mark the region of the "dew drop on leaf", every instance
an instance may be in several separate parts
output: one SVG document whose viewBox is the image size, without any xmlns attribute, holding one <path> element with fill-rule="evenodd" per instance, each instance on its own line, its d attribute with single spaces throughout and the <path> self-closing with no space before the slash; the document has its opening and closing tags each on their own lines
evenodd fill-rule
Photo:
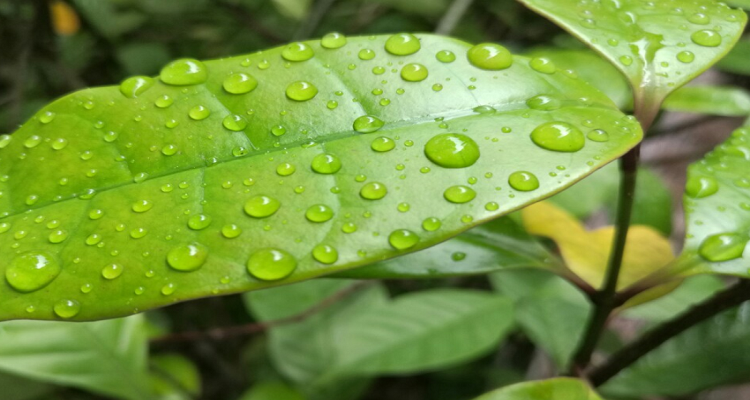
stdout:
<svg viewBox="0 0 750 400">
<path fill-rule="evenodd" d="M 447 188 L 444 193 L 444 198 L 450 202 L 460 204 L 469 202 L 473 200 L 476 196 L 476 192 L 472 189 L 466 186 L 461 185 L 458 185 Z"/>
<path fill-rule="evenodd" d="M 556 110 L 562 107 L 562 103 L 560 100 L 550 96 L 544 95 L 539 95 L 528 99 L 526 103 L 529 108 L 542 111 L 551 111 Z"/>
<path fill-rule="evenodd" d="M 585 138 L 582 132 L 577 128 L 565 122 L 549 122 L 538 126 L 532 131 L 531 136 L 532 141 L 540 147 L 549 150 L 561 152 L 575 152 L 581 150 L 585 144 Z"/>
<path fill-rule="evenodd" d="M 473 46 L 468 50 L 467 55 L 469 62 L 476 67 L 487 70 L 502 70 L 508 68 L 512 65 L 513 60 L 511 53 L 504 47 L 500 45 L 491 43 L 483 43 Z"/>
<path fill-rule="evenodd" d="M 434 136 L 425 144 L 424 152 L 428 159 L 440 166 L 446 168 L 464 168 L 473 165 L 480 157 L 479 147 L 475 141 L 466 135 L 455 133 L 447 133 Z"/>
<path fill-rule="evenodd" d="M 11 260 L 5 274 L 6 280 L 11 287 L 20 292 L 27 293 L 38 290 L 46 286 L 54 280 L 61 273 L 61 268 L 58 262 L 48 254 L 40 252 L 29 252 L 17 256 Z"/>
<path fill-rule="evenodd" d="M 58 244 L 64 242 L 68 237 L 68 232 L 64 230 L 56 230 L 49 234 L 48 239 L 50 243 L 54 244 Z"/>
<path fill-rule="evenodd" d="M 347 41 L 346 37 L 342 34 L 337 32 L 333 32 L 325 35 L 321 40 L 321 46 L 327 49 L 337 49 L 342 47 L 346 45 Z"/>
<path fill-rule="evenodd" d="M 248 216 L 256 218 L 264 218 L 273 215 L 280 208 L 281 204 L 278 200 L 264 195 L 258 195 L 248 199 L 244 206 L 244 210 Z"/>
<path fill-rule="evenodd" d="M 74 317 L 79 314 L 81 307 L 79 302 L 75 300 L 61 300 L 54 305 L 53 309 L 55 314 L 59 317 L 65 319 L 69 319 Z"/>
<path fill-rule="evenodd" d="M 208 256 L 208 248 L 200 243 L 194 242 L 194 243 L 182 245 L 172 248 L 167 255 L 167 264 L 174 270 L 187 272 L 194 271 L 202 267 L 206 261 Z"/>
<path fill-rule="evenodd" d="M 47 111 L 40 115 L 39 120 L 42 124 L 48 124 L 53 121 L 56 115 L 53 111 Z"/>
<path fill-rule="evenodd" d="M 194 107 L 189 111 L 189 117 L 194 120 L 198 121 L 206 119 L 211 114 L 210 110 L 205 107 L 201 105 L 198 105 Z"/>
<path fill-rule="evenodd" d="M 534 70 L 541 73 L 548 74 L 552 74 L 556 71 L 556 67 L 554 63 L 550 59 L 543 57 L 537 57 L 532 59 L 529 63 L 530 67 Z"/>
<path fill-rule="evenodd" d="M 108 280 L 113 280 L 121 276 L 123 272 L 124 268 L 123 266 L 119 264 L 114 263 L 104 267 L 101 271 L 102 277 Z"/>
<path fill-rule="evenodd" d="M 719 186 L 714 178 L 707 176 L 702 176 L 690 175 L 686 184 L 686 194 L 691 197 L 696 198 L 703 198 L 714 194 L 719 190 Z"/>
<path fill-rule="evenodd" d="M 376 131 L 380 129 L 384 126 L 384 122 L 376 117 L 368 115 L 364 115 L 366 116 L 361 116 L 356 119 L 353 124 L 353 129 L 358 132 L 363 133 L 371 133 Z"/>
<path fill-rule="evenodd" d="M 128 98 L 135 98 L 142 94 L 154 85 L 154 79 L 150 77 L 146 76 L 135 76 L 126 79 L 121 83 L 119 88 L 121 93 Z"/>
<path fill-rule="evenodd" d="M 408 33 L 401 33 L 393 35 L 386 40 L 385 47 L 386 51 L 393 55 L 402 56 L 414 54 L 422 48 L 419 39 L 413 35 Z"/>
<path fill-rule="evenodd" d="M 153 207 L 153 203 L 147 200 L 140 200 L 132 204 L 132 210 L 137 213 L 143 213 L 148 211 L 152 209 Z"/>
<path fill-rule="evenodd" d="M 418 63 L 411 63 L 405 65 L 401 70 L 401 77 L 406 81 L 413 82 L 417 82 L 422 81 L 428 77 L 428 72 L 427 68 L 423 65 Z"/>
<path fill-rule="evenodd" d="M 360 192 L 360 196 L 365 199 L 370 200 L 377 200 L 381 199 L 386 196 L 387 192 L 387 188 L 384 184 L 377 182 L 371 182 L 366 184 L 361 188 Z"/>
<path fill-rule="evenodd" d="M 334 214 L 333 210 L 329 207 L 325 205 L 321 204 L 317 204 L 309 207 L 306 212 L 305 216 L 309 221 L 318 223 L 322 222 L 326 222 L 332 218 Z"/>
<path fill-rule="evenodd" d="M 160 79 L 166 84 L 179 86 L 194 85 L 202 83 L 206 81 L 208 77 L 207 67 L 200 61 L 193 59 L 179 59 L 168 64 L 160 71 Z"/>
<path fill-rule="evenodd" d="M 237 115 L 229 115 L 225 117 L 222 123 L 225 128 L 231 131 L 235 131 L 236 132 L 244 130 L 247 126 L 247 122 L 243 116 Z"/>
<path fill-rule="evenodd" d="M 313 258 L 317 261 L 324 264 L 331 264 L 335 263 L 338 259 L 338 251 L 333 247 L 329 245 L 320 244 L 315 247 L 312 252 Z"/>
<path fill-rule="evenodd" d="M 212 220 L 209 216 L 202 214 L 198 214 L 191 217 L 188 221 L 188 225 L 190 229 L 195 230 L 202 230 L 206 228 L 211 224 Z"/>
<path fill-rule="evenodd" d="M 224 90 L 229 93 L 234 94 L 245 94 L 250 92 L 255 89 L 258 85 L 257 80 L 252 76 L 248 74 L 242 73 L 232 73 L 224 80 L 223 85 Z"/>
<path fill-rule="evenodd" d="M 454 53 L 448 50 L 442 50 L 438 52 L 437 51 L 436 58 L 437 60 L 443 63 L 451 63 L 455 61 L 456 57 Z"/>
<path fill-rule="evenodd" d="M 712 262 L 728 261 L 742 257 L 745 248 L 748 241 L 748 237 L 737 233 L 722 233 L 709 236 L 702 242 L 699 248 L 699 254 L 705 259 Z"/>
<path fill-rule="evenodd" d="M 290 61 L 296 62 L 305 61 L 311 59 L 314 55 L 313 49 L 305 43 L 300 42 L 296 42 L 290 44 L 285 47 L 281 54 L 284 59 Z"/>
<path fill-rule="evenodd" d="M 718 47 L 722 43 L 722 39 L 721 35 L 717 32 L 713 30 L 702 30 L 694 32 L 691 36 L 691 40 L 695 43 L 701 46 L 708 47 Z"/>
<path fill-rule="evenodd" d="M 426 231 L 431 232 L 436 231 L 442 226 L 442 222 L 438 218 L 432 217 L 430 217 L 423 220 L 422 224 L 422 228 Z"/>
<path fill-rule="evenodd" d="M 389 236 L 388 240 L 392 247 L 398 250 L 403 250 L 408 249 L 414 247 L 418 243 L 420 239 L 418 235 L 410 230 L 404 229 L 399 229 L 392 232 Z"/>
<path fill-rule="evenodd" d="M 297 81 L 288 85 L 286 89 L 286 96 L 290 99 L 296 101 L 306 101 L 311 99 L 315 97 L 318 93 L 318 89 L 312 84 L 308 82 L 304 81 Z"/>
<path fill-rule="evenodd" d="M 387 152 L 395 148 L 395 141 L 387 137 L 378 137 L 371 142 L 371 147 L 373 151 L 380 152 Z"/>
<path fill-rule="evenodd" d="M 276 169 L 276 173 L 281 176 L 287 176 L 291 175 L 296 171 L 296 167 L 292 164 L 288 163 L 283 163 L 279 165 L 278 165 Z"/>
<path fill-rule="evenodd" d="M 242 231 L 242 229 L 238 226 L 234 224 L 229 224 L 222 227 L 221 234 L 226 238 L 231 239 L 235 238 L 241 235 Z"/>
<path fill-rule="evenodd" d="M 598 142 L 605 142 L 609 141 L 609 135 L 605 130 L 599 129 L 594 129 L 587 133 L 587 138 L 593 141 Z"/>
<path fill-rule="evenodd" d="M 337 172 L 341 169 L 342 165 L 341 160 L 337 156 L 330 154 L 319 154 L 312 159 L 311 166 L 312 170 L 317 173 L 324 174 L 333 174 Z"/>
<path fill-rule="evenodd" d="M 511 187 L 519 191 L 532 191 L 539 188 L 539 182 L 537 177 L 533 174 L 529 172 L 525 171 L 519 171 L 512 173 L 509 177 L 508 182 Z"/>
<path fill-rule="evenodd" d="M 373 59 L 376 55 L 374 51 L 370 49 L 361 49 L 358 54 L 358 58 L 362 60 L 369 60 Z"/>
<path fill-rule="evenodd" d="M 294 272 L 297 266 L 297 260 L 290 254 L 283 250 L 272 248 L 268 248 L 259 250 L 251 255 L 247 263 L 247 269 L 250 274 L 256 278 L 266 281 L 272 281 L 285 278 Z"/>
<path fill-rule="evenodd" d="M 694 53 L 693 53 L 689 51 L 683 51 L 677 54 L 677 58 L 680 62 L 685 63 L 690 63 L 694 61 L 695 57 Z"/>
</svg>

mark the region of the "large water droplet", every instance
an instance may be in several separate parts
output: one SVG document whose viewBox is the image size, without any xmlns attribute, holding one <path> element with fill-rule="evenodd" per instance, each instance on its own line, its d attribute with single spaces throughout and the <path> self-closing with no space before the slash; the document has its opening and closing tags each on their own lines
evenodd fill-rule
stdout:
<svg viewBox="0 0 750 400">
<path fill-rule="evenodd" d="M 276 169 L 277 174 L 281 176 L 287 176 L 291 175 L 296 171 L 296 167 L 293 164 L 289 163 L 283 163 L 279 165 L 278 165 Z"/>
<path fill-rule="evenodd" d="M 247 270 L 253 276 L 261 280 L 268 281 L 272 281 L 285 278 L 294 272 L 297 266 L 297 260 L 290 254 L 283 250 L 272 248 L 268 248 L 257 251 L 251 255 L 247 263 Z"/>
<path fill-rule="evenodd" d="M 172 248 L 167 255 L 167 263 L 172 268 L 179 271 L 194 271 L 202 267 L 206 261 L 208 256 L 208 248 L 200 243 L 194 242 L 194 243 L 182 245 Z"/>
<path fill-rule="evenodd" d="M 440 166 L 446 168 L 463 168 L 473 165 L 480 157 L 479 147 L 475 141 L 466 135 L 455 133 L 448 133 L 435 136 L 428 141 L 425 146 L 425 154 L 431 161 Z"/>
<path fill-rule="evenodd" d="M 194 120 L 199 121 L 204 119 L 210 116 L 211 112 L 209 109 L 201 105 L 200 105 L 193 107 L 189 112 L 189 117 Z"/>
<path fill-rule="evenodd" d="M 431 232 L 438 230 L 442 225 L 442 223 L 440 219 L 434 217 L 430 217 L 423 220 L 422 224 L 422 228 L 426 231 Z"/>
<path fill-rule="evenodd" d="M 313 158 L 311 163 L 311 167 L 313 171 L 321 174 L 332 174 L 337 172 L 342 168 L 342 164 L 339 158 L 334 155 L 330 154 L 320 154 Z"/>
<path fill-rule="evenodd" d="M 719 190 L 719 186 L 714 178 L 707 176 L 702 176 L 690 175 L 686 184 L 686 194 L 691 197 L 696 198 L 702 198 L 707 197 L 715 193 Z"/>
<path fill-rule="evenodd" d="M 140 200 L 132 204 L 132 210 L 137 213 L 143 213 L 148 211 L 152 209 L 153 208 L 153 204 L 151 201 L 147 200 Z"/>
<path fill-rule="evenodd" d="M 321 263 L 326 264 L 331 264 L 335 263 L 338 259 L 338 251 L 333 247 L 328 245 L 320 244 L 313 249 L 312 254 L 315 260 Z"/>
<path fill-rule="evenodd" d="M 308 220 L 312 222 L 325 222 L 329 220 L 333 217 L 334 213 L 332 209 L 325 205 L 321 204 L 317 204 L 312 206 L 308 208 L 305 215 Z"/>
<path fill-rule="evenodd" d="M 210 216 L 202 214 L 198 214 L 191 217 L 188 221 L 188 225 L 190 229 L 195 230 L 202 230 L 206 228 L 211 224 L 212 220 Z"/>
<path fill-rule="evenodd" d="M 444 63 L 451 63 L 455 61 L 456 57 L 454 53 L 448 50 L 441 50 L 443 51 L 439 51 L 436 55 L 436 59 L 441 62 Z"/>
<path fill-rule="evenodd" d="M 708 47 L 715 47 L 719 46 L 722 42 L 722 38 L 720 34 L 713 30 L 702 30 L 694 32 L 691 36 L 691 40 L 695 43 L 701 46 Z"/>
<path fill-rule="evenodd" d="M 403 250 L 411 248 L 415 246 L 420 240 L 419 236 L 415 233 L 409 230 L 404 229 L 400 229 L 392 232 L 389 236 L 389 242 L 391 246 L 398 250 Z"/>
<path fill-rule="evenodd" d="M 353 129 L 358 132 L 363 133 L 371 133 L 376 131 L 380 129 L 384 126 L 384 122 L 378 118 L 370 115 L 367 115 L 356 118 L 353 124 Z"/>
<path fill-rule="evenodd" d="M 726 261 L 736 259 L 742 257 L 749 237 L 735 233 L 722 233 L 709 236 L 701 243 L 699 250 L 699 254 L 705 259 L 709 261 L 716 262 Z"/>
<path fill-rule="evenodd" d="M 337 32 L 333 32 L 325 35 L 321 40 L 321 46 L 328 49 L 335 49 L 340 48 L 346 45 L 347 41 L 346 37 L 342 34 Z"/>
<path fill-rule="evenodd" d="M 19 292 L 28 293 L 38 290 L 46 286 L 54 280 L 61 273 L 61 268 L 58 262 L 51 256 L 45 253 L 37 252 L 30 252 L 19 255 L 13 258 L 5 273 L 6 279 L 9 285 Z"/>
<path fill-rule="evenodd" d="M 450 202 L 460 204 L 469 202 L 473 200 L 476 196 L 476 192 L 472 189 L 466 186 L 458 185 L 447 188 L 444 193 L 444 198 Z"/>
<path fill-rule="evenodd" d="M 280 208 L 281 204 L 278 200 L 264 195 L 258 195 L 248 199 L 244 206 L 244 210 L 249 216 L 257 218 L 264 218 L 273 215 Z"/>
<path fill-rule="evenodd" d="M 540 125 L 532 131 L 531 138 L 534 143 L 543 148 L 549 150 L 563 152 L 575 152 L 581 150 L 585 144 L 585 138 L 583 133 L 577 128 L 565 122 L 550 122 Z"/>
<path fill-rule="evenodd" d="M 689 51 L 683 51 L 677 54 L 677 58 L 680 62 L 685 63 L 690 63 L 694 61 L 695 57 L 694 53 L 693 53 Z"/>
<path fill-rule="evenodd" d="M 120 85 L 120 92 L 126 97 L 131 98 L 135 98 L 146 91 L 153 86 L 154 82 L 153 78 L 145 76 L 135 76 L 124 80 Z"/>
<path fill-rule="evenodd" d="M 75 317 L 80 311 L 81 307 L 79 302 L 75 300 L 61 300 L 54 305 L 53 309 L 56 315 L 61 318 L 65 319 L 69 319 Z"/>
<path fill-rule="evenodd" d="M 417 82 L 422 81 L 427 78 L 428 74 L 428 70 L 424 65 L 416 63 L 411 63 L 404 66 L 401 71 L 401 77 L 406 81 L 413 82 Z"/>
<path fill-rule="evenodd" d="M 413 54 L 420 50 L 421 46 L 419 39 L 413 35 L 406 33 L 401 33 L 399 34 L 393 35 L 386 40 L 385 47 L 386 51 L 394 55 L 403 56 Z"/>
<path fill-rule="evenodd" d="M 387 188 L 384 184 L 377 182 L 371 182 L 366 184 L 361 188 L 360 192 L 360 196 L 365 199 L 372 200 L 377 200 L 381 199 L 386 196 L 387 192 Z"/>
<path fill-rule="evenodd" d="M 371 147 L 374 151 L 381 152 L 387 152 L 395 148 L 395 141 L 387 137 L 379 137 L 375 139 L 371 142 Z"/>
<path fill-rule="evenodd" d="M 297 101 L 306 101 L 311 99 L 315 97 L 318 93 L 318 89 L 312 84 L 308 82 L 304 81 L 299 81 L 291 83 L 287 86 L 286 91 L 286 95 L 289 99 Z"/>
<path fill-rule="evenodd" d="M 376 54 L 373 50 L 369 49 L 361 49 L 358 54 L 358 57 L 362 60 L 369 60 L 373 59 L 376 55 Z"/>
<path fill-rule="evenodd" d="M 539 186 L 539 182 L 537 177 L 532 173 L 525 171 L 519 171 L 512 173 L 509 177 L 508 182 L 511 187 L 519 191 L 531 191 L 536 190 Z"/>
<path fill-rule="evenodd" d="M 500 70 L 505 69 L 511 66 L 513 62 L 512 54 L 504 47 L 500 45 L 491 43 L 482 43 L 474 46 L 468 50 L 467 55 L 469 62 L 476 67 L 487 70 Z"/>
<path fill-rule="evenodd" d="M 237 132 L 244 130 L 247 126 L 247 122 L 243 116 L 237 115 L 228 115 L 223 120 L 222 124 L 226 129 Z"/>
<path fill-rule="evenodd" d="M 232 94 L 244 94 L 249 92 L 253 90 L 257 87 L 258 83 L 256 79 L 252 76 L 248 74 L 242 73 L 233 73 L 224 80 L 223 85 L 224 90 Z"/>
<path fill-rule="evenodd" d="M 306 44 L 301 42 L 297 42 L 289 44 L 285 47 L 281 54 L 283 58 L 289 61 L 299 62 L 308 60 L 314 56 L 314 53 L 312 48 Z"/>
<path fill-rule="evenodd" d="M 200 61 L 193 59 L 179 59 L 168 64 L 161 70 L 160 79 L 167 84 L 180 86 L 200 84 L 207 80 L 208 74 L 206 66 Z"/>
<path fill-rule="evenodd" d="M 104 267 L 101 271 L 102 277 L 108 280 L 113 280 L 121 276 L 124 270 L 123 266 L 119 264 L 111 264 Z"/>
</svg>

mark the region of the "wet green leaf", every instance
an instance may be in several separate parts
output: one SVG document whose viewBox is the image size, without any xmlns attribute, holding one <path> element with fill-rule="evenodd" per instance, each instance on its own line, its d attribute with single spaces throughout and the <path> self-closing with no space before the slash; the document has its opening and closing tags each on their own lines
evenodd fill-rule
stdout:
<svg viewBox="0 0 750 400">
<path fill-rule="evenodd" d="M 636 100 L 651 112 L 655 111 L 668 94 L 694 78 L 728 53 L 740 37 L 748 17 L 743 11 L 730 9 L 726 4 L 712 0 L 682 1 L 670 1 L 610 0 L 597 2 L 573 0 L 518 0 L 533 10 L 548 18 L 580 39 L 601 54 L 622 71 L 631 83 Z"/>
<path fill-rule="evenodd" d="M 674 92 L 664 100 L 664 108 L 672 111 L 676 111 L 700 114 L 707 114 L 725 116 L 739 116 L 744 117 L 750 115 L 750 94 L 741 88 L 733 87 L 703 86 L 686 86 Z"/>
<path fill-rule="evenodd" d="M 750 126 L 734 130 L 729 139 L 700 160 L 689 167 L 684 202 L 686 213 L 687 233 L 683 253 L 677 263 L 672 267 L 674 271 L 684 274 L 711 273 L 729 274 L 744 277 L 750 276 L 747 259 L 750 259 L 750 249 L 746 249 L 750 234 L 750 164 Z"/>
<path fill-rule="evenodd" d="M 511 55 L 502 47 L 487 44 L 474 47 L 447 37 L 403 35 L 347 38 L 331 36 L 250 55 L 205 62 L 182 60 L 163 68 L 161 79 L 132 78 L 120 86 L 79 91 L 47 106 L 11 136 L 0 136 L 0 249 L 8 255 L 0 261 L 0 319 L 20 318 L 88 320 L 129 314 L 194 298 L 250 290 L 303 280 L 364 265 L 429 247 L 472 227 L 560 191 L 633 147 L 643 137 L 637 122 L 619 112 L 603 94 L 547 64 Z M 440 221 L 437 231 L 423 226 L 434 218 Z"/>
<path fill-rule="evenodd" d="M 0 369 L 17 375 L 65 386 L 71 386 L 102 394 L 124 399 L 141 400 L 153 399 L 147 379 L 145 362 L 147 351 L 146 334 L 141 316 L 89 323 L 72 324 L 60 322 L 16 321 L 0 323 Z"/>
<path fill-rule="evenodd" d="M 750 37 L 746 36 L 736 44 L 737 45 L 716 65 L 722 70 L 728 72 L 737 74 L 750 75 Z"/>
<path fill-rule="evenodd" d="M 601 400 L 601 398 L 589 387 L 582 381 L 570 378 L 556 378 L 551 380 L 525 382 L 505 387 L 478 397 L 474 400 L 579 400 Z"/>
<path fill-rule="evenodd" d="M 336 277 L 345 277 L 363 279 L 434 278 L 488 273 L 503 269 L 526 268 L 537 268 L 557 270 L 562 268 L 560 261 L 535 239 L 529 235 L 510 217 L 504 217 L 479 226 L 452 239 L 424 250 L 383 262 L 337 274 Z"/>
<path fill-rule="evenodd" d="M 740 307 L 716 316 L 693 327 L 670 340 L 645 356 L 604 385 L 601 390 L 603 394 L 627 398 L 650 396 L 683 396 L 727 383 L 745 380 L 750 372 L 750 326 L 747 322 L 750 317 L 750 304 L 746 303 Z"/>
</svg>

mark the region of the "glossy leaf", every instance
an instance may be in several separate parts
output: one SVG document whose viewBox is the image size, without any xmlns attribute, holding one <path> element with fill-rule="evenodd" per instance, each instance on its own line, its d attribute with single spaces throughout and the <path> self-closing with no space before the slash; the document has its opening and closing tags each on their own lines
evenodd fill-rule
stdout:
<svg viewBox="0 0 750 400">
<path fill-rule="evenodd" d="M 380 261 L 434 245 L 460 232 L 560 191 L 633 147 L 643 137 L 637 123 L 616 110 L 605 96 L 581 81 L 523 57 L 510 57 L 496 47 L 476 47 L 448 38 L 420 34 L 419 39 L 396 35 L 386 51 L 387 36 L 348 38 L 343 48 L 341 38 L 305 42 L 250 55 L 205 62 L 183 60 L 164 68 L 160 80 L 130 79 L 121 86 L 80 91 L 48 105 L 11 136 L 2 136 L 0 154 L 0 249 L 8 256 L 0 261 L 0 273 L 8 277 L 19 263 L 22 270 L 41 257 L 59 266 L 59 275 L 44 273 L 12 289 L 8 282 L 0 283 L 0 319 L 21 318 L 86 320 L 124 315 L 193 298 L 250 290 L 303 280 Z M 440 229 L 422 228 L 427 218 L 440 219 Z M 586 140 L 585 135 L 596 128 L 608 132 Z M 62 315 L 53 313 L 55 305 L 69 306 Z M 496 50 L 500 56 L 482 60 Z"/>
<path fill-rule="evenodd" d="M 652 113 L 656 111 L 666 95 L 694 78 L 724 56 L 739 39 L 748 17 L 743 11 L 730 9 L 726 4 L 710 0 L 683 1 L 679 0 L 653 1 L 629 0 L 586 1 L 576 0 L 518 0 L 533 10 L 548 18 L 580 39 L 605 57 L 627 77 L 633 87 L 635 99 Z"/>
<path fill-rule="evenodd" d="M 724 71 L 737 74 L 750 75 L 750 37 L 746 36 L 736 44 L 736 46 L 716 65 Z"/>
<path fill-rule="evenodd" d="M 543 381 L 533 381 L 525 382 L 505 387 L 478 397 L 474 400 L 585 400 L 603 400 L 587 385 L 582 381 L 570 378 L 556 378 Z"/>
<path fill-rule="evenodd" d="M 750 369 L 750 304 L 746 303 L 737 309 L 726 312 L 693 327 L 665 343 L 622 372 L 601 388 L 603 394 L 621 397 L 666 396 L 683 396 L 726 383 L 747 379 Z"/>
<path fill-rule="evenodd" d="M 664 108 L 672 111 L 676 111 L 700 114 L 707 114 L 725 116 L 736 116 L 745 117 L 750 115 L 750 94 L 741 88 L 731 87 L 701 86 L 686 86 L 676 91 L 666 98 L 664 104 Z"/>
<path fill-rule="evenodd" d="M 527 268 L 537 268 L 555 270 L 560 270 L 562 266 L 558 259 L 536 240 L 527 233 L 511 217 L 504 217 L 479 226 L 452 239 L 421 251 L 365 267 L 343 272 L 334 276 L 361 279 L 391 279 L 434 278 L 480 274 L 506 269 Z"/>
<path fill-rule="evenodd" d="M 565 279 L 545 271 L 525 270 L 496 272 L 490 275 L 491 283 L 502 294 L 512 299 L 514 303 L 516 321 L 528 337 L 554 360 L 559 371 L 566 371 L 571 358 L 584 332 L 591 306 L 585 295 Z"/>
<path fill-rule="evenodd" d="M 686 213 L 687 233 L 683 253 L 672 269 L 684 274 L 706 273 L 710 272 L 749 277 L 748 262 L 750 255 L 747 243 L 750 238 L 750 170 L 750 126 L 734 130 L 729 139 L 700 160 L 689 167 L 684 201 Z"/>
<path fill-rule="evenodd" d="M 16 321 L 0 323 L 0 370 L 26 377 L 66 386 L 72 386 L 98 393 L 124 399 L 141 400 L 153 399 L 147 379 L 145 361 L 147 350 L 146 334 L 141 316 L 90 323 L 72 324 L 59 322 Z"/>
</svg>

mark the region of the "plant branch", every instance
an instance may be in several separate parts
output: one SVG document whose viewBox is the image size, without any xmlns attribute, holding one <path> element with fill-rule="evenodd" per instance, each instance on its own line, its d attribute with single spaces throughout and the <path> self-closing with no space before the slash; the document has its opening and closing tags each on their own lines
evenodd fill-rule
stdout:
<svg viewBox="0 0 750 400">
<path fill-rule="evenodd" d="M 302 321 L 315 314 L 327 308 L 362 289 L 375 283 L 377 281 L 360 281 L 328 297 L 319 303 L 298 314 L 275 320 L 235 326 L 216 328 L 205 331 L 194 331 L 174 333 L 151 339 L 151 343 L 160 343 L 189 342 L 203 339 L 222 340 L 226 338 L 247 335 L 262 332 L 274 327 Z"/>
<path fill-rule="evenodd" d="M 629 366 L 670 339 L 685 331 L 691 327 L 733 307 L 737 306 L 746 301 L 750 300 L 750 280 L 742 280 L 736 284 L 688 310 L 669 321 L 651 330 L 610 357 L 605 364 L 593 369 L 589 376 L 590 382 L 596 387 L 600 386 Z"/>
</svg>

